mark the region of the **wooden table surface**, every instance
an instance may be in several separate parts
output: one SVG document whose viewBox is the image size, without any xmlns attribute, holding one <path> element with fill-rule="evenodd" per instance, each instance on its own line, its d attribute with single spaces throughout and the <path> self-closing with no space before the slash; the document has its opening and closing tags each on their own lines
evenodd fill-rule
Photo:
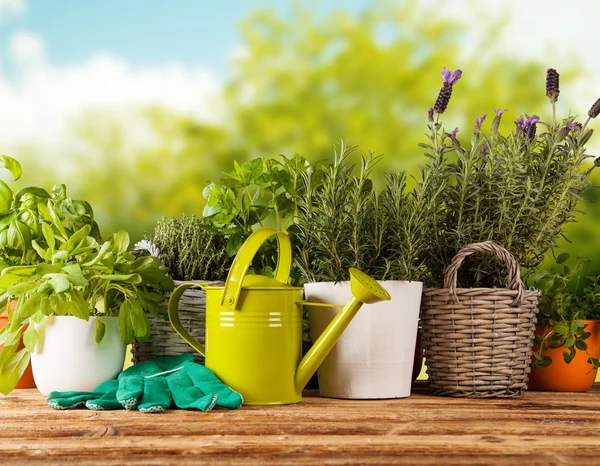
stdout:
<svg viewBox="0 0 600 466">
<path fill-rule="evenodd" d="M 263 464 L 270 462 L 281 464 L 403 464 L 418 465 L 489 464 L 576 464 L 583 465 L 600 464 L 600 384 L 590 392 L 581 394 L 529 392 L 519 399 L 472 400 L 428 396 L 423 385 L 409 398 L 393 400 L 354 401 L 319 398 L 315 393 L 307 393 L 303 403 L 279 407 L 244 407 L 238 411 L 217 410 L 208 413 L 174 410 L 159 414 L 145 414 L 121 410 L 102 412 L 84 410 L 56 411 L 47 406 L 44 398 L 35 390 L 16 390 L 8 396 L 0 396 L 0 464 L 125 465 L 152 465 L 197 463 L 224 464 L 237 462 Z"/>
</svg>

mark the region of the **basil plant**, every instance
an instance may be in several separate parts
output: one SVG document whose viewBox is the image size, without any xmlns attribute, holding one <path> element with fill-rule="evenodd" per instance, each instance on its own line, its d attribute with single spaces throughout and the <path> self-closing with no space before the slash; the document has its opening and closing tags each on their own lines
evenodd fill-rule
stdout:
<svg viewBox="0 0 600 466">
<path fill-rule="evenodd" d="M 107 241 L 100 240 L 97 226 L 93 221 L 92 209 L 87 203 L 67 200 L 63 186 L 57 186 L 47 198 L 33 187 L 19 199 L 16 194 L 9 209 L 0 222 L 8 216 L 12 218 L 0 233 L 0 246 L 4 259 L 0 274 L 0 310 L 7 309 L 9 323 L 0 333 L 0 392 L 6 394 L 12 390 L 25 370 L 39 338 L 35 324 L 39 323 L 47 316 L 71 316 L 86 320 L 96 315 L 95 339 L 99 344 L 104 337 L 106 317 L 118 317 L 119 337 L 124 344 L 146 340 L 151 332 L 147 312 L 164 317 L 164 310 L 161 304 L 164 292 L 173 290 L 173 282 L 158 258 L 147 256 L 135 256 L 129 252 L 130 239 L 127 232 L 120 231 Z M 38 223 L 24 221 L 28 210 Z M 29 202 L 26 206 L 20 201 L 29 193 Z M 21 251 L 23 260 L 16 259 L 14 251 Z M 21 338 L 25 348 L 19 349 Z"/>
</svg>

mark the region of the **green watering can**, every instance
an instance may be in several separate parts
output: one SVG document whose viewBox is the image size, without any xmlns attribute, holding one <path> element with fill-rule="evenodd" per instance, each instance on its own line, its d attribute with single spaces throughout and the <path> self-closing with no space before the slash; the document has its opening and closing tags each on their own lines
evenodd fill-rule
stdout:
<svg viewBox="0 0 600 466">
<path fill-rule="evenodd" d="M 302 400 L 302 390 L 333 347 L 340 336 L 362 305 L 390 299 L 389 294 L 373 279 L 356 269 L 350 269 L 352 297 L 317 340 L 307 354 L 302 359 L 302 305 L 307 304 L 312 306 L 343 307 L 335 304 L 309 303 L 303 303 L 303 288 L 293 287 L 288 284 L 292 261 L 290 240 L 287 233 L 264 227 L 252 233 L 237 253 L 224 286 L 207 286 L 197 283 L 184 283 L 175 289 L 169 301 L 168 312 L 172 326 L 184 340 L 205 357 L 205 363 L 223 382 L 243 395 L 245 405 L 272 405 L 296 403 Z M 192 338 L 181 325 L 178 314 L 178 304 L 182 295 L 187 289 L 199 286 L 206 290 L 206 316 L 205 347 Z M 279 254 L 275 278 L 246 274 L 252 261 L 264 242 L 273 236 L 277 237 Z"/>
</svg>

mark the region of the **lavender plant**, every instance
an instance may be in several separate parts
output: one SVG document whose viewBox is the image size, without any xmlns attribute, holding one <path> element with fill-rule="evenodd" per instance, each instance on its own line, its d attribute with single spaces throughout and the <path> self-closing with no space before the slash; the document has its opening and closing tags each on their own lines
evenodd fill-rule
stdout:
<svg viewBox="0 0 600 466">
<path fill-rule="evenodd" d="M 427 252 L 425 264 L 430 274 L 429 286 L 441 286 L 444 269 L 461 247 L 470 243 L 493 240 L 501 244 L 515 255 L 525 275 L 532 273 L 564 233 L 564 225 L 575 220 L 577 205 L 590 183 L 589 174 L 599 163 L 598 158 L 591 166 L 587 161 L 591 156 L 586 153 L 585 146 L 594 132 L 587 128 L 589 121 L 600 114 L 600 99 L 591 108 L 583 125 L 570 116 L 557 122 L 555 115 L 550 123 L 542 121 L 538 115 L 521 115 L 515 122 L 515 129 L 507 135 L 500 134 L 499 127 L 505 110 L 495 109 L 495 116 L 486 134 L 483 128 L 486 115 L 478 116 L 468 144 L 463 144 L 458 135 L 458 127 L 450 133 L 444 132 L 439 117 L 448 106 L 453 86 L 461 76 L 461 71 L 450 72 L 446 67 L 442 72 L 443 86 L 433 107 L 428 113 L 429 142 L 422 144 L 430 161 L 421 170 L 416 189 L 429 199 L 427 205 L 435 204 L 429 229 L 426 234 L 431 247 Z M 490 256 L 465 261 L 460 277 L 463 286 L 505 287 L 506 273 L 503 266 Z M 552 105 L 554 116 L 559 93 L 559 75 L 553 68 L 547 71 L 546 93 Z"/>
</svg>

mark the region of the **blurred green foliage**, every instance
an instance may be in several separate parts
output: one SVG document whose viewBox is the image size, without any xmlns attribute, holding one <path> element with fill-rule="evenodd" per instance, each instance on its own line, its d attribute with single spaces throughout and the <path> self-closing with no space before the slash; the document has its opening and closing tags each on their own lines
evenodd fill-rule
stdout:
<svg viewBox="0 0 600 466">
<path fill-rule="evenodd" d="M 91 112 L 73 126 L 81 144 L 69 155 L 70 171 L 66 180 L 76 197 L 92 202 L 104 235 L 125 227 L 136 240 L 151 230 L 158 217 L 203 213 L 203 187 L 220 176 L 220 171 L 233 168 L 233 159 L 241 162 L 255 157 L 300 154 L 311 160 L 332 158 L 333 144 L 341 140 L 385 155 L 376 176 L 389 169 L 406 169 L 412 174 L 425 159 L 416 143 L 424 140 L 428 109 L 432 107 L 442 83 L 439 73 L 444 65 L 465 72 L 456 89 L 443 121 L 447 129 L 462 128 L 470 134 L 478 115 L 493 114 L 493 107 L 508 109 L 500 130 L 507 133 L 520 113 L 547 115 L 550 111 L 544 89 L 545 69 L 554 64 L 525 61 L 503 54 L 494 44 L 503 30 L 503 21 L 482 15 L 480 20 L 488 25 L 488 35 L 471 56 L 464 54 L 463 31 L 469 26 L 439 15 L 436 5 L 407 0 L 399 2 L 375 2 L 357 15 L 338 10 L 327 14 L 314 13 L 307 7 L 297 6 L 292 15 L 282 16 L 270 10 L 260 10 L 241 22 L 243 52 L 232 61 L 233 71 L 224 89 L 223 108 L 214 111 L 226 115 L 220 123 L 202 123 L 157 108 L 141 110 L 130 118 Z M 569 248 L 572 256 L 591 257 L 599 252 L 596 230 L 600 222 L 598 203 L 587 218 L 567 229 L 574 242 Z M 560 68 L 562 91 L 559 109 L 568 109 L 568 86 L 578 75 L 578 70 Z M 130 119 L 141 121 L 141 143 L 132 142 Z M 59 181 L 51 168 L 37 174 L 49 185 Z"/>
</svg>

